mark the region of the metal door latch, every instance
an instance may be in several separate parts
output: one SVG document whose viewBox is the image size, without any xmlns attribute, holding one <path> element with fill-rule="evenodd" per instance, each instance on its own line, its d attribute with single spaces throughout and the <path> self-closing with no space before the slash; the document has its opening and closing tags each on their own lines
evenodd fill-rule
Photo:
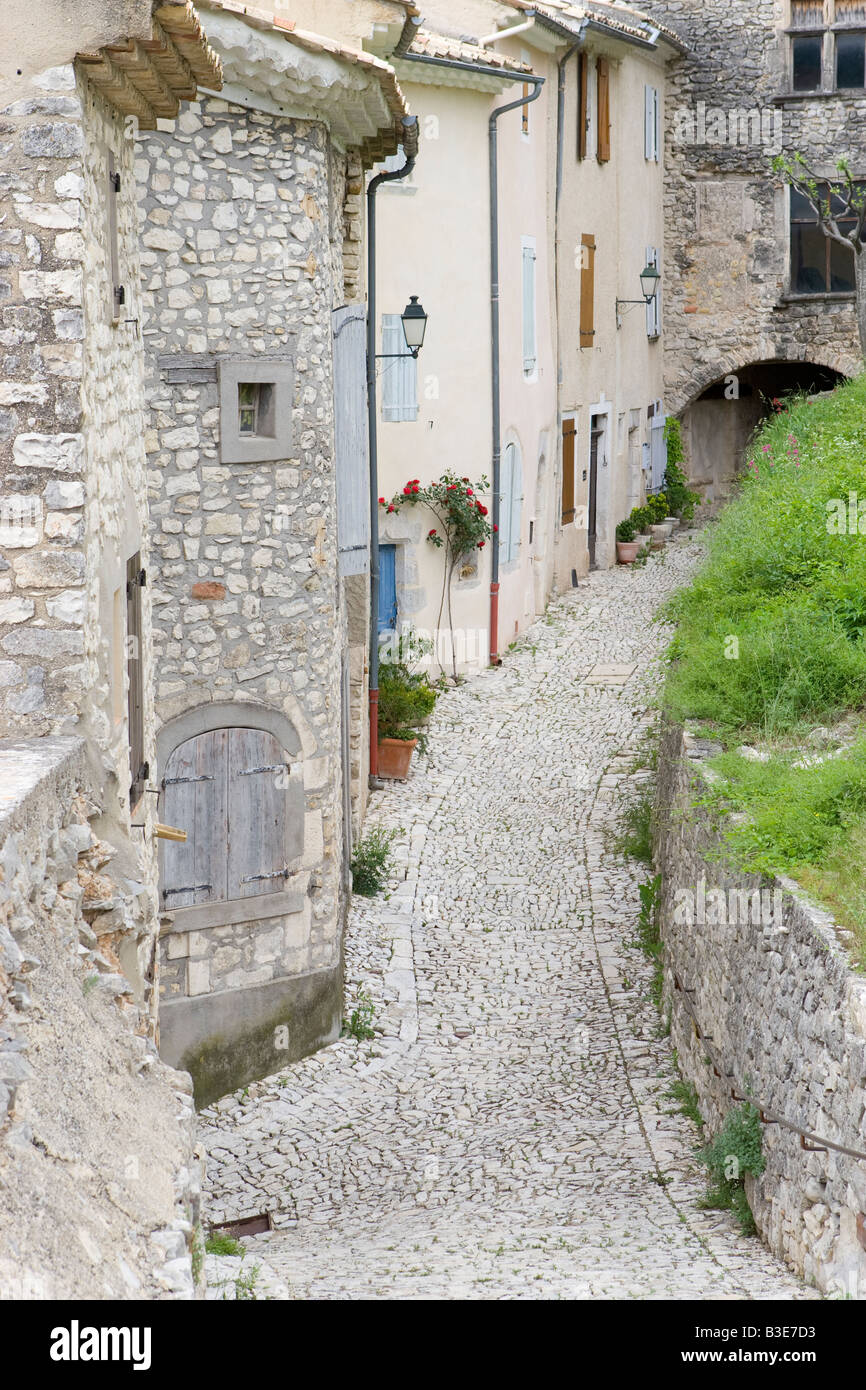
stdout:
<svg viewBox="0 0 866 1390">
<path fill-rule="evenodd" d="M 285 867 L 284 869 L 268 873 L 249 876 L 244 877 L 240 882 L 245 883 L 255 881 L 268 880 L 276 878 L 288 878 L 292 871 Z"/>
<path fill-rule="evenodd" d="M 167 898 L 169 895 L 210 890 L 213 886 L 210 884 L 203 884 L 167 889 L 163 890 L 163 898 Z"/>
<path fill-rule="evenodd" d="M 164 778 L 162 784 L 163 787 L 170 785 L 185 783 L 195 783 L 214 780 L 213 775 L 203 775 L 191 777 L 180 777 Z"/>
<path fill-rule="evenodd" d="M 241 770 L 238 775 L 244 776 L 271 771 L 282 771 L 291 772 L 290 766 L 286 764 L 281 763 L 279 764 L 267 765 Z"/>
</svg>

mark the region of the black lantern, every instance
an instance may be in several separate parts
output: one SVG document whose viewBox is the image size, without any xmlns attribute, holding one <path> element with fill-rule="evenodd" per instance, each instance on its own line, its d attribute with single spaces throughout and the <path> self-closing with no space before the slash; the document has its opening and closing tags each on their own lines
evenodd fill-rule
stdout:
<svg viewBox="0 0 866 1390">
<path fill-rule="evenodd" d="M 418 296 L 412 295 L 401 317 L 406 344 L 412 356 L 416 358 L 423 344 L 427 321 L 427 314 L 418 300 Z"/>
</svg>

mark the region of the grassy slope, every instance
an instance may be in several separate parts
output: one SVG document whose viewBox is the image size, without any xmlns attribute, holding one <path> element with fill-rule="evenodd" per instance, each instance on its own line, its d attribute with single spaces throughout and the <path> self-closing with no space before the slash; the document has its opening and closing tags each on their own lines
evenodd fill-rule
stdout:
<svg viewBox="0 0 866 1390">
<path fill-rule="evenodd" d="M 725 779 L 719 800 L 748 814 L 728 836 L 731 851 L 745 868 L 792 873 L 857 933 L 859 964 L 866 966 L 866 624 L 866 513 L 862 522 L 864 534 L 836 534 L 831 498 L 848 502 L 851 491 L 866 500 L 866 380 L 864 376 L 811 403 L 801 398 L 767 422 L 754 441 L 741 492 L 725 509 L 708 535 L 708 558 L 694 584 L 670 604 L 669 613 L 677 622 L 665 695 L 667 708 L 678 718 L 710 722 L 728 747 L 759 740 L 775 749 L 769 762 L 755 764 L 730 751 L 716 762 Z M 864 732 L 843 755 L 806 768 L 796 766 L 811 731 L 848 715 Z"/>
</svg>

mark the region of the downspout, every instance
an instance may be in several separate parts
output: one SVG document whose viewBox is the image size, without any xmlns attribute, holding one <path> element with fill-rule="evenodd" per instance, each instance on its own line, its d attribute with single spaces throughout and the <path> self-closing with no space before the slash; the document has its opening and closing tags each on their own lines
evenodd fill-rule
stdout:
<svg viewBox="0 0 866 1390">
<path fill-rule="evenodd" d="M 545 78 L 526 73 L 525 85 L 534 84 L 533 92 L 494 110 L 489 117 L 490 264 L 491 332 L 492 456 L 492 523 L 495 528 L 492 547 L 490 601 L 490 665 L 502 664 L 498 652 L 499 563 L 500 538 L 499 534 L 501 470 L 499 266 L 498 225 L 498 170 L 497 121 L 506 112 L 533 102 L 540 96 Z"/>
<path fill-rule="evenodd" d="M 375 196 L 381 183 L 403 179 L 411 173 L 416 161 L 418 149 L 418 116 L 403 117 L 403 138 L 401 143 L 405 158 L 405 164 L 398 170 L 381 172 L 370 180 L 367 189 L 367 338 L 366 344 L 370 510 L 370 565 L 369 710 L 370 746 L 369 755 L 369 782 L 371 787 L 379 787 L 378 776 L 378 691 L 379 669 L 378 634 L 379 573 L 376 357 L 376 247 Z"/>
</svg>

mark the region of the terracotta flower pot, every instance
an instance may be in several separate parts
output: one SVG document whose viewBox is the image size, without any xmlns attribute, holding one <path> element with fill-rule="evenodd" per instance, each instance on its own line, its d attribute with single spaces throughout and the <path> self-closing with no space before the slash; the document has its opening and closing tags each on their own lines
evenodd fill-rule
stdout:
<svg viewBox="0 0 866 1390">
<path fill-rule="evenodd" d="M 412 755 L 417 743 L 416 739 L 407 740 L 384 738 L 378 741 L 378 775 L 385 778 L 405 780 L 408 776 Z"/>
<path fill-rule="evenodd" d="M 619 563 L 626 564 L 633 563 L 637 557 L 639 546 L 637 540 L 626 542 L 616 540 L 616 545 L 617 559 Z"/>
</svg>

